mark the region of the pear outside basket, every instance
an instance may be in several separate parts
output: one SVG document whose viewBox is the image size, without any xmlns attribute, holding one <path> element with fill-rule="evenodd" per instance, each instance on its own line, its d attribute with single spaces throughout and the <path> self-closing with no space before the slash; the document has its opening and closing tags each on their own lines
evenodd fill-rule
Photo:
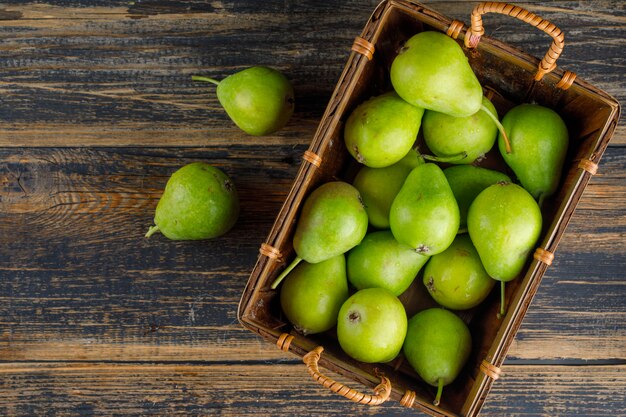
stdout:
<svg viewBox="0 0 626 417">
<path fill-rule="evenodd" d="M 237 315 L 242 324 L 287 351 L 302 357 L 311 375 L 324 386 L 356 402 L 375 405 L 391 399 L 434 416 L 474 416 L 478 414 L 493 383 L 500 375 L 500 368 L 546 269 L 551 263 L 559 241 L 591 176 L 596 173 L 598 163 L 616 127 L 620 111 L 618 101 L 605 93 L 555 65 L 564 45 L 562 32 L 554 25 L 519 7 L 502 3 L 481 3 L 473 10 L 469 27 L 411 0 L 384 0 L 374 11 L 360 36 L 356 38 L 347 62 L 310 146 L 303 156 L 303 161 L 293 185 L 266 241 L 261 245 L 259 258 L 243 294 Z M 388 364 L 364 364 L 350 358 L 341 351 L 334 330 L 317 335 L 304 336 L 296 332 L 280 312 L 279 290 L 270 290 L 271 282 L 295 256 L 292 240 L 300 207 L 308 194 L 322 183 L 338 179 L 351 182 L 359 166 L 345 149 L 342 132 L 344 122 L 354 107 L 366 99 L 392 89 L 389 79 L 390 65 L 403 43 L 414 34 L 426 30 L 440 31 L 455 39 L 462 46 L 476 75 L 501 116 L 515 104 L 533 102 L 555 109 L 568 125 L 570 144 L 558 192 L 542 204 L 543 230 L 534 256 L 529 260 L 522 275 L 507 285 L 507 314 L 498 320 L 499 297 L 496 290 L 478 307 L 462 314 L 472 333 L 473 343 L 471 356 L 458 378 L 446 388 L 439 406 L 432 405 L 435 389 L 422 381 L 401 356 Z M 540 60 L 504 43 L 483 36 L 482 14 L 495 12 L 518 18 L 548 33 L 553 39 L 548 54 Z M 418 277 L 412 287 L 402 296 L 409 318 L 418 310 L 432 305 Z M 334 381 L 322 374 L 317 364 L 365 386 L 374 388 L 374 394 L 366 394 Z M 488 154 L 481 165 L 504 168 L 497 150 Z"/>
</svg>

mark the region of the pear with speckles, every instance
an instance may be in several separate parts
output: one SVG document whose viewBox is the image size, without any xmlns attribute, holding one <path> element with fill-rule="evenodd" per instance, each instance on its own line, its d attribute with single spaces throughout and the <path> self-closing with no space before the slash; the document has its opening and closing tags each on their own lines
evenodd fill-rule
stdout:
<svg viewBox="0 0 626 417">
<path fill-rule="evenodd" d="M 386 289 L 396 296 L 402 294 L 411 284 L 424 264 L 428 261 L 429 257 L 417 253 L 408 246 L 397 242 L 389 230 L 369 233 L 362 242 L 348 253 L 347 264 L 348 279 L 355 288 L 360 289 L 377 287 Z"/>
<path fill-rule="evenodd" d="M 370 224 L 376 228 L 384 229 L 389 228 L 389 213 L 391 205 L 395 197 L 401 188 L 406 178 L 413 168 L 424 162 L 415 150 L 411 149 L 407 155 L 398 162 L 390 166 L 381 168 L 371 168 L 363 165 L 354 179 L 353 184 L 359 191 L 366 208 Z"/>
<path fill-rule="evenodd" d="M 410 38 L 404 45 L 392 63 L 390 71 L 391 82 L 398 95 L 412 105 L 457 117 L 466 117 L 474 114 L 481 109 L 483 95 L 482 88 L 468 61 L 460 45 L 452 38 L 442 33 L 433 31 L 424 31 Z"/>
<path fill-rule="evenodd" d="M 437 157 L 446 158 L 446 162 L 453 164 L 470 164 L 482 157 L 492 148 L 497 138 L 498 128 L 494 121 L 498 117 L 497 112 L 491 101 L 483 96 L 482 103 L 484 109 L 466 117 L 455 117 L 442 113 L 429 110 L 425 112 L 423 119 L 423 133 L 425 142 L 428 147 Z"/>
<path fill-rule="evenodd" d="M 348 299 L 348 281 L 346 275 L 346 264 L 345 255 L 341 254 L 313 265 L 302 261 L 287 277 L 281 287 L 280 300 L 282 310 L 295 329 L 305 335 L 327 331 L 336 325 L 339 311 L 342 305 Z"/>
<path fill-rule="evenodd" d="M 501 172 L 471 165 L 458 165 L 444 169 L 444 173 L 455 197 L 459 207 L 460 213 L 460 227 L 465 228 L 467 224 L 467 213 L 472 202 L 480 192 L 489 186 L 499 182 L 511 182 L 510 178 Z"/>
<path fill-rule="evenodd" d="M 432 257 L 425 267 L 423 279 L 423 283 L 434 300 L 444 307 L 456 310 L 464 310 L 477 306 L 487 297 L 495 284 L 494 280 L 485 271 L 478 254 L 467 234 L 457 235 L 451 246 L 443 252 Z"/>
<path fill-rule="evenodd" d="M 408 176 L 399 192 L 392 203 L 389 217 L 391 230 L 395 239 L 399 242 L 409 246 L 419 253 L 425 255 L 434 255 L 444 251 L 453 241 L 459 229 L 460 219 L 459 208 L 453 193 L 443 172 L 435 163 L 425 163 L 414 168 Z"/>
<path fill-rule="evenodd" d="M 239 214 L 239 201 L 237 191 L 231 179 L 219 169 L 203 162 L 197 162 L 186 165 L 175 172 L 168 181 L 156 209 L 154 219 L 155 226 L 151 227 L 145 236 L 149 237 L 158 231 L 168 238 L 174 240 L 197 240 L 213 238 L 225 234 L 235 223 Z"/>
<path fill-rule="evenodd" d="M 366 234 L 368 225 L 368 217 L 359 193 L 357 189 L 348 183 L 340 181 L 332 181 L 324 184 L 315 189 L 305 200 L 296 226 L 293 241 L 293 247 L 297 256 L 270 285 L 274 290 L 280 283 L 302 260 L 313 264 L 321 262 L 348 251 L 360 243 Z"/>
<path fill-rule="evenodd" d="M 193 80 L 214 83 L 217 87 L 216 93 L 220 103 L 228 115 L 239 128 L 248 134 L 258 136 L 274 133 L 285 125 L 293 114 L 294 108 L 294 91 L 292 85 L 282 73 L 272 68 L 261 66 L 254 66 L 235 73 L 219 81 L 209 77 L 201 76 L 192 76 Z"/>
<path fill-rule="evenodd" d="M 480 257 L 482 263 L 486 271 L 492 278 L 501 282 L 501 307 L 499 315 L 501 318 L 505 313 L 505 283 L 514 279 L 521 273 L 540 236 L 542 228 L 542 213 L 537 203 L 533 198 L 531 194 L 519 185 L 507 182 L 499 182 L 484 189 L 474 200 L 470 206 L 468 213 L 467 222 L 469 235 Z"/>
<path fill-rule="evenodd" d="M 519 185 L 507 182 L 499 182 L 488 187 L 479 194 L 470 205 L 467 222 L 469 234 L 474 245 L 488 274 L 493 278 L 500 281 L 509 281 L 513 279 L 521 272 L 528 257 L 540 235 L 542 224 L 542 214 L 537 204 L 530 194 Z"/>
<path fill-rule="evenodd" d="M 376 168 L 386 167 L 396 163 L 407 155 L 415 141 L 419 131 L 424 110 L 422 108 L 413 106 L 402 99 L 394 92 L 389 92 L 368 100 L 356 107 L 347 120 L 344 129 L 344 139 L 348 151 L 357 161 L 369 167 Z"/>
<path fill-rule="evenodd" d="M 524 188 L 538 200 L 540 206 L 544 199 L 552 195 L 557 189 L 561 176 L 569 142 L 567 126 L 558 113 L 551 109 L 537 104 L 522 104 L 512 109 L 503 117 L 502 124 L 508 133 L 512 151 L 508 154 L 501 134 L 498 138 L 498 146 L 505 161 L 513 170 Z"/>
<path fill-rule="evenodd" d="M 337 324 L 337 339 L 343 351 L 351 357 L 364 363 L 386 362 L 390 361 L 396 357 L 402 348 L 407 329 L 407 317 L 405 309 L 400 300 L 384 288 L 367 288 L 358 291 L 345 301 L 339 312 Z"/>
<path fill-rule="evenodd" d="M 456 379 L 469 357 L 472 347 L 472 341 L 470 332 L 466 324 L 460 318 L 450 311 L 440 308 L 432 308 L 419 312 L 409 320 L 406 336 L 403 347 L 404 354 L 410 364 L 425 382 L 438 388 L 433 404 L 439 405 L 444 387 Z"/>
</svg>

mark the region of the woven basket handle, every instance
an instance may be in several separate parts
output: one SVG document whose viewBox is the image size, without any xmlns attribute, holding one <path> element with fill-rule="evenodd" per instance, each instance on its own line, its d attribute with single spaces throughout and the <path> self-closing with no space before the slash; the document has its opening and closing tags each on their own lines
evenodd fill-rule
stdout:
<svg viewBox="0 0 626 417">
<path fill-rule="evenodd" d="M 304 356 L 303 360 L 309 372 L 315 381 L 334 392 L 339 394 L 357 403 L 369 405 L 379 405 L 386 401 L 389 397 L 391 392 L 391 384 L 388 378 L 381 376 L 381 383 L 374 388 L 375 395 L 365 394 L 348 387 L 341 383 L 335 381 L 321 374 L 318 367 L 318 362 L 324 349 L 322 346 L 318 346 Z"/>
<path fill-rule="evenodd" d="M 562 31 L 558 27 L 546 20 L 518 6 L 499 2 L 484 2 L 477 5 L 473 10 L 471 14 L 471 25 L 465 36 L 465 46 L 469 48 L 475 48 L 478 44 L 482 35 L 484 34 L 482 15 L 486 13 L 498 13 L 514 17 L 542 30 L 553 38 L 550 48 L 541 61 L 535 76 L 536 81 L 542 80 L 543 76 L 556 68 L 556 62 L 563 50 L 564 46 L 564 36 Z"/>
</svg>

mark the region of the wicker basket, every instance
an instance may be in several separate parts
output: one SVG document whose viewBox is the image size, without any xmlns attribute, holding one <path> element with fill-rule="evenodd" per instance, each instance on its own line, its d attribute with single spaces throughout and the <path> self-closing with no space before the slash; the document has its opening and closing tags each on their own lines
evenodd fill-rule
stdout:
<svg viewBox="0 0 626 417">
<path fill-rule="evenodd" d="M 288 196 L 265 243 L 261 244 L 261 254 L 248 282 L 239 307 L 238 317 L 244 326 L 277 344 L 279 348 L 303 357 L 308 370 L 318 382 L 353 401 L 374 405 L 390 399 L 435 416 L 474 416 L 478 414 L 494 380 L 500 376 L 500 367 L 555 251 L 569 220 L 613 133 L 619 117 L 619 103 L 609 95 L 557 67 L 555 63 L 564 45 L 562 32 L 554 25 L 519 7 L 500 3 L 480 3 L 472 13 L 470 27 L 410 0 L 384 0 L 375 10 L 360 36 L 356 40 L 342 74 Z M 292 239 L 300 206 L 307 194 L 325 181 L 340 179 L 350 182 L 359 166 L 346 151 L 342 135 L 343 124 L 353 108 L 365 99 L 391 89 L 389 78 L 390 65 L 404 41 L 423 30 L 436 30 L 448 34 L 463 46 L 471 66 L 501 115 L 515 104 L 532 101 L 554 109 L 564 118 L 570 133 L 570 146 L 559 191 L 542 206 L 544 226 L 537 250 L 526 266 L 524 275 L 507 285 L 508 311 L 502 319 L 497 318 L 499 299 L 496 291 L 480 306 L 463 314 L 463 318 L 469 325 L 473 339 L 472 353 L 465 368 L 453 384 L 446 387 L 441 404 L 433 406 L 434 389 L 422 381 L 401 357 L 388 364 L 364 364 L 350 358 L 340 350 L 334 331 L 306 337 L 294 331 L 280 311 L 278 292 L 269 288 L 272 281 L 293 257 Z M 522 20 L 550 34 L 554 40 L 546 56 L 539 60 L 497 40 L 482 37 L 482 15 L 489 12 L 503 13 Z M 432 303 L 417 284 L 401 297 L 407 306 L 409 316 Z M 375 387 L 374 394 L 365 394 L 335 382 L 319 373 L 318 363 L 322 366 L 368 387 Z M 496 151 L 485 159 L 487 166 L 505 166 Z"/>
</svg>

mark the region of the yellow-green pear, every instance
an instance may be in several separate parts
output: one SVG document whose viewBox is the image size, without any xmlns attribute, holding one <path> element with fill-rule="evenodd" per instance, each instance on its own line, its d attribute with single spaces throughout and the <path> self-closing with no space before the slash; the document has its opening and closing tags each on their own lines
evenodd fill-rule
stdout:
<svg viewBox="0 0 626 417">
<path fill-rule="evenodd" d="M 426 31 L 415 35 L 408 40 L 392 63 L 390 72 L 391 82 L 397 94 L 409 103 L 419 107 L 458 117 L 466 117 L 474 114 L 480 110 L 483 96 L 482 88 L 471 67 L 460 45 L 453 39 L 440 32 Z"/>
<path fill-rule="evenodd" d="M 418 313 L 409 320 L 406 337 L 403 348 L 404 354 L 408 361 L 424 381 L 433 386 L 439 387 L 433 404 L 439 405 L 444 386 L 449 384 L 459 375 L 471 352 L 472 344 L 470 331 L 462 320 L 452 312 L 439 308 L 431 308 Z"/>
<path fill-rule="evenodd" d="M 324 184 L 315 189 L 305 200 L 297 223 L 293 241 L 293 247 L 297 256 L 275 280 L 270 287 L 274 290 L 286 275 L 302 260 L 314 264 L 344 253 L 359 244 L 367 232 L 368 222 L 367 214 L 357 189 L 348 183 L 340 181 L 332 181 Z"/>
<path fill-rule="evenodd" d="M 568 129 L 561 117 L 554 110 L 535 104 L 522 104 L 512 109 L 504 116 L 502 123 L 508 135 L 511 146 L 511 152 L 507 153 L 502 135 L 499 135 L 498 143 L 500 151 L 505 161 L 515 173 L 521 184 L 533 197 L 541 202 L 556 191 L 560 180 L 568 147 Z"/>
<path fill-rule="evenodd" d="M 286 278 L 281 288 L 280 299 L 282 310 L 295 329 L 305 335 L 327 331 L 336 325 L 339 311 L 342 305 L 349 296 L 345 256 L 341 254 L 316 264 L 312 264 L 305 262 L 300 263 Z"/>
<path fill-rule="evenodd" d="M 359 162 L 369 167 L 377 168 L 389 166 L 401 160 L 410 150 L 416 140 L 424 110 L 418 107 L 413 106 L 400 98 L 396 93 L 392 91 L 370 99 L 356 107 L 347 120 L 344 129 L 344 140 L 349 153 Z"/>
<path fill-rule="evenodd" d="M 209 82 L 217 85 L 217 96 L 220 103 L 229 116 L 240 129 L 249 134 L 257 136 L 270 134 L 280 129 L 288 122 L 294 110 L 294 91 L 292 85 L 282 73 L 274 69 L 261 66 L 256 66 L 242 70 L 227 77 L 220 81 L 204 76 L 193 76 L 192 80 Z"/>
<path fill-rule="evenodd" d="M 504 315 L 504 283 L 517 277 L 522 271 L 539 238 L 542 227 L 542 215 L 538 204 L 528 192 L 519 185 L 506 182 L 499 182 L 483 190 L 474 200 L 470 206 L 467 221 L 469 235 L 488 274 L 493 278 L 501 282 L 501 295 L 502 299 L 500 315 Z"/>
<path fill-rule="evenodd" d="M 425 163 L 414 168 L 408 176 L 392 204 L 390 211 L 390 228 L 396 240 L 413 248 L 416 252 L 430 256 L 444 251 L 453 241 L 459 229 L 460 218 L 458 204 L 443 172 L 438 166 L 432 163 Z"/>
<path fill-rule="evenodd" d="M 239 216 L 239 198 L 233 181 L 220 169 L 203 162 L 195 162 L 184 166 L 176 171 L 170 178 L 167 183 L 155 211 L 154 224 L 144 236 L 149 237 L 156 232 L 160 232 L 166 237 L 173 240 L 197 240 L 213 238 L 222 235 L 232 228 Z"/>
<path fill-rule="evenodd" d="M 380 229 L 389 228 L 389 213 L 392 202 L 398 193 L 411 170 L 425 161 L 412 148 L 405 157 L 396 163 L 390 166 L 381 168 L 371 168 L 366 166 L 362 166 L 354 179 L 353 184 L 359 191 L 366 208 L 370 224 L 375 227 Z"/>
</svg>

